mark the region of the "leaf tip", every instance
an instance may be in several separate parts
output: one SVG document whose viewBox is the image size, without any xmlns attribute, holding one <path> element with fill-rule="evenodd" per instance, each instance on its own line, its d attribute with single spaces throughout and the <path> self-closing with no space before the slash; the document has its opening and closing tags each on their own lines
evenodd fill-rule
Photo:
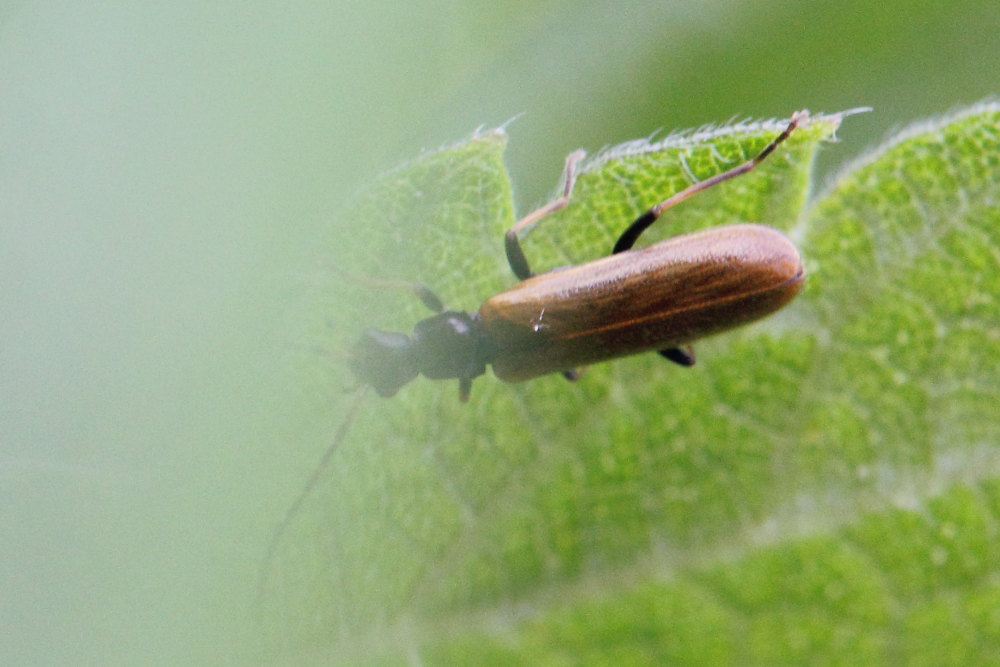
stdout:
<svg viewBox="0 0 1000 667">
<path fill-rule="evenodd" d="M 874 107 L 868 106 L 857 106 L 839 112 L 827 113 L 820 113 L 815 118 L 826 122 L 832 125 L 832 129 L 830 134 L 827 139 L 828 141 L 835 142 L 839 141 L 836 132 L 845 118 L 856 115 L 872 112 Z"/>
<path fill-rule="evenodd" d="M 942 132 L 949 126 L 962 120 L 985 114 L 1000 112 L 1000 96 L 990 96 L 970 105 L 958 106 L 947 112 L 911 122 L 905 126 L 892 128 L 880 142 L 846 163 L 830 178 L 817 200 L 821 199 L 834 189 L 844 179 L 854 172 L 874 162 L 880 157 L 897 146 L 918 136 Z M 863 112 L 867 108 L 859 108 L 840 113 L 841 117 Z"/>
</svg>

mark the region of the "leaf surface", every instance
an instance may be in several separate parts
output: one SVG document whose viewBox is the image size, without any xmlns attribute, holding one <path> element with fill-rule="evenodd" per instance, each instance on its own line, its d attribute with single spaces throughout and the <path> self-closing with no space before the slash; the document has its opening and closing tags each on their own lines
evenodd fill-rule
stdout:
<svg viewBox="0 0 1000 667">
<path fill-rule="evenodd" d="M 989 104 L 905 133 L 848 171 L 804 212 L 814 154 L 842 118 L 820 115 L 753 172 L 697 196 L 665 214 L 648 239 L 734 221 L 759 221 L 792 231 L 810 270 L 805 293 L 775 317 L 698 344 L 699 365 L 686 370 L 647 354 L 593 367 L 577 384 L 555 376 L 513 386 L 487 376 L 476 381 L 470 404 L 458 404 L 455 384 L 415 380 L 390 401 L 371 396 L 281 539 L 267 574 L 262 612 L 273 650 L 318 660 L 453 663 L 701 662 L 888 661 L 976 662 L 1000 641 L 997 527 L 1000 364 L 999 111 Z M 427 283 L 450 307 L 473 310 L 483 298 L 514 283 L 503 256 L 502 233 L 515 221 L 500 132 L 489 132 L 418 159 L 383 177 L 357 205 L 331 249 L 331 292 L 322 304 L 329 346 L 344 350 L 365 326 L 406 331 L 424 314 L 413 295 L 364 286 L 369 277 Z M 784 125 L 776 121 L 714 129 L 610 150 L 585 165 L 570 206 L 536 226 L 523 243 L 536 271 L 600 257 L 635 215 L 689 183 L 755 155 Z"/>
</svg>

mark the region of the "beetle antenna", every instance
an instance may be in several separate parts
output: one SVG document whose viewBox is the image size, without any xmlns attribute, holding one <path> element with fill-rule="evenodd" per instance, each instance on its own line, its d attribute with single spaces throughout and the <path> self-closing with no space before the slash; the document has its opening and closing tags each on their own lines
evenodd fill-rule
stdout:
<svg viewBox="0 0 1000 667">
<path fill-rule="evenodd" d="M 274 559 L 278 547 L 288 528 L 301 508 L 306 498 L 310 495 L 325 472 L 333 456 L 345 438 L 360 408 L 367 393 L 367 385 L 358 391 L 343 420 L 337 430 L 331 443 L 324 453 L 302 490 L 288 509 L 270 538 L 261 569 L 258 586 L 258 608 L 263 601 L 268 576 L 271 572 Z"/>
</svg>

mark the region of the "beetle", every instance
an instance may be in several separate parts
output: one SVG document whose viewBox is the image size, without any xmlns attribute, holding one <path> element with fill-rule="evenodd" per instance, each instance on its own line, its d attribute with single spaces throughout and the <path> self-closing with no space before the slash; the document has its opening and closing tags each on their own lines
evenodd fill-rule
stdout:
<svg viewBox="0 0 1000 667">
<path fill-rule="evenodd" d="M 682 366 L 695 364 L 691 341 L 762 318 L 780 309 L 800 292 L 805 275 L 797 249 L 780 231 L 760 224 L 728 225 L 673 237 L 640 249 L 632 249 L 642 234 L 667 209 L 701 191 L 752 170 L 808 118 L 808 111 L 794 113 L 785 129 L 751 160 L 686 188 L 647 210 L 625 229 L 606 258 L 534 275 L 517 238 L 520 231 L 568 204 L 582 152 L 572 153 L 566 161 L 562 196 L 518 221 L 505 235 L 506 256 L 519 284 L 486 300 L 475 313 L 446 310 L 438 297 L 424 285 L 386 281 L 373 284 L 410 289 L 435 315 L 417 322 L 412 335 L 369 328 L 355 347 L 348 364 L 361 385 L 371 386 L 380 396 L 389 397 L 420 374 L 432 379 L 458 379 L 460 401 L 468 400 L 472 383 L 490 364 L 497 378 L 512 383 L 559 371 L 575 380 L 577 367 L 651 350 Z M 327 467 L 361 406 L 365 391 L 360 391 L 321 460 L 272 535 L 261 572 L 257 597 L 263 600 L 269 572 L 282 536 Z"/>
<path fill-rule="evenodd" d="M 360 385 L 371 385 L 381 397 L 390 397 L 419 374 L 431 379 L 458 379 L 460 401 L 469 399 L 472 380 L 485 373 L 487 364 L 502 381 L 517 382 L 556 372 L 575 380 L 577 367 L 652 350 L 683 367 L 695 364 L 692 341 L 763 318 L 785 306 L 802 290 L 805 273 L 797 248 L 778 230 L 764 225 L 747 223 L 721 226 L 670 238 L 640 249 L 632 249 L 642 234 L 669 208 L 695 194 L 754 169 L 809 117 L 807 110 L 794 113 L 785 129 L 751 160 L 692 185 L 645 211 L 622 232 L 609 256 L 586 263 L 534 275 L 520 245 L 519 232 L 568 204 L 575 180 L 576 165 L 584 154 L 578 150 L 566 159 L 563 195 L 520 220 L 505 235 L 505 250 L 510 267 L 520 283 L 484 301 L 476 312 L 446 310 L 437 296 L 423 285 L 407 285 L 436 314 L 418 322 L 411 335 L 368 328 L 355 346 L 349 364 Z"/>
</svg>

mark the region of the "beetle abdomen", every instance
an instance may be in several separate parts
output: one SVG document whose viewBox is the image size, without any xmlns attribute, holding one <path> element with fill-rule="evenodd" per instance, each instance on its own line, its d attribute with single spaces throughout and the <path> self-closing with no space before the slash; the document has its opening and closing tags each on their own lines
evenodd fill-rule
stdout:
<svg viewBox="0 0 1000 667">
<path fill-rule="evenodd" d="M 780 231 L 758 224 L 740 224 L 713 228 L 664 240 L 652 245 L 528 279 L 484 302 L 479 311 L 485 333 L 496 343 L 497 353 L 492 363 L 495 374 L 502 380 L 513 382 L 645 351 L 674 347 L 759 319 L 781 308 L 799 293 L 805 275 L 797 249 Z"/>
</svg>

